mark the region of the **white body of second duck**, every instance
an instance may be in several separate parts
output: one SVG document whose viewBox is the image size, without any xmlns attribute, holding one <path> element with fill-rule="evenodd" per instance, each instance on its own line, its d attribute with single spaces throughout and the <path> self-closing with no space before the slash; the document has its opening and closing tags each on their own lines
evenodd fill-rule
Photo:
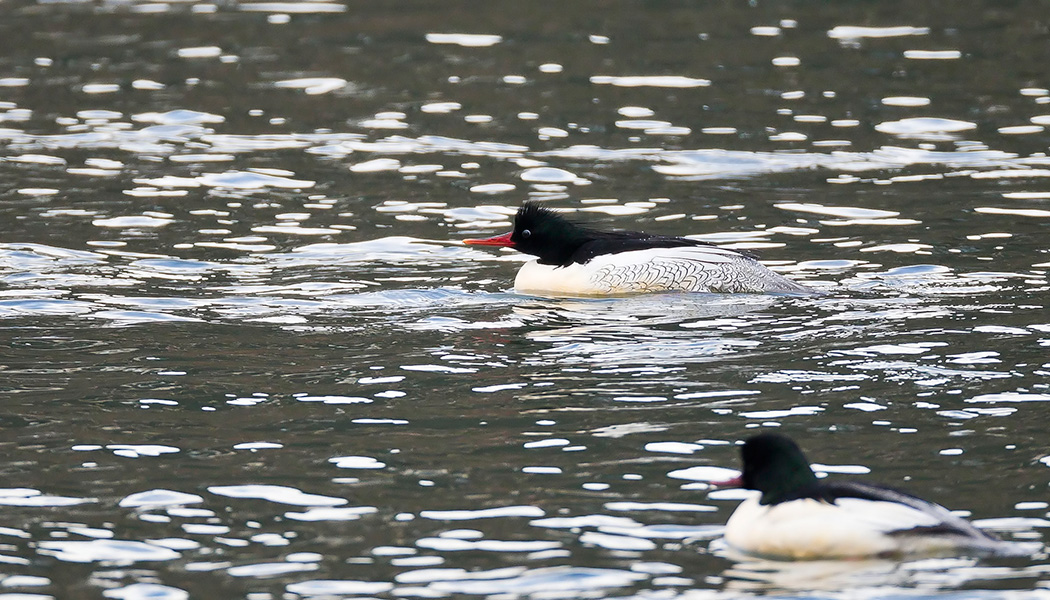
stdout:
<svg viewBox="0 0 1050 600">
<path fill-rule="evenodd" d="M 743 471 L 740 477 L 721 484 L 754 490 L 754 495 L 742 502 L 727 522 L 724 539 L 731 548 L 753 557 L 788 560 L 802 560 L 946 555 L 954 554 L 999 555 L 1029 555 L 1044 548 L 1040 543 L 1008 542 L 978 528 L 939 505 L 891 488 L 858 482 L 826 482 L 817 478 L 802 452 L 790 438 L 774 433 L 765 433 L 748 439 L 742 447 Z"/>
</svg>

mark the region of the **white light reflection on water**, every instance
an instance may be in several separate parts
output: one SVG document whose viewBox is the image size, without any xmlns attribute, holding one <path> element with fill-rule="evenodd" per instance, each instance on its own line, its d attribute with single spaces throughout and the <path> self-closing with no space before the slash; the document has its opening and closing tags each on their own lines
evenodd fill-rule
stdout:
<svg viewBox="0 0 1050 600">
<path fill-rule="evenodd" d="M 52 506 L 57 507 L 96 502 L 94 498 L 77 498 L 45 494 L 38 490 L 30 488 L 9 488 L 0 490 L 0 505 L 11 506 L 42 507 Z"/>
<path fill-rule="evenodd" d="M 505 568 L 488 571 L 468 572 L 456 569 L 431 569 L 405 573 L 397 577 L 398 583 L 424 584 L 426 590 L 443 595 L 450 594 L 490 595 L 511 593 L 532 596 L 536 594 L 549 595 L 585 594 L 608 588 L 623 587 L 647 578 L 644 574 L 621 570 L 578 567 L 551 567 L 537 569 Z"/>
<path fill-rule="evenodd" d="M 103 596 L 120 600 L 186 600 L 189 596 L 188 592 L 179 588 L 158 584 L 142 583 L 136 583 L 118 588 L 108 589 L 102 592 Z"/>
<path fill-rule="evenodd" d="M 64 158 L 30 153 L 40 149 L 117 149 L 139 154 L 177 155 L 185 145 L 193 145 L 199 160 L 242 153 L 300 149 L 308 154 L 331 158 L 345 157 L 355 152 L 378 152 L 389 156 L 378 160 L 401 166 L 392 156 L 450 153 L 515 161 L 529 157 L 571 159 L 605 162 L 635 160 L 655 163 L 655 171 L 673 177 L 733 177 L 816 168 L 853 172 L 921 165 L 994 169 L 1047 163 L 1047 159 L 1038 155 L 1022 157 L 1010 152 L 961 146 L 956 152 L 886 145 L 869 152 L 762 152 L 713 149 L 677 150 L 618 148 L 589 145 L 573 145 L 545 151 L 494 140 L 475 140 L 428 134 L 413 137 L 394 135 L 372 139 L 353 133 L 272 133 L 256 135 L 217 132 L 203 125 L 221 125 L 225 116 L 189 109 L 177 109 L 162 113 L 140 113 L 132 116 L 132 120 L 156 124 L 139 129 L 112 128 L 107 125 L 120 121 L 121 113 L 114 113 L 91 127 L 91 133 L 37 135 L 11 130 L 4 131 L 11 149 L 24 152 L 22 156 L 8 157 L 6 161 L 30 161 L 47 160 L 49 164 L 65 164 Z M 875 124 L 875 130 L 904 139 L 923 139 L 933 141 L 958 140 L 957 135 L 977 128 L 973 122 L 931 116 L 907 118 Z M 647 131 L 654 135 L 688 135 L 689 127 L 673 126 L 667 121 L 638 119 L 651 113 L 631 110 L 632 119 L 618 122 L 622 128 Z M 706 80 L 607 77 L 597 82 L 618 85 L 668 85 L 674 87 L 705 84 Z M 306 88 L 308 93 L 321 94 L 347 83 L 342 79 L 304 79 L 278 82 L 279 86 Z M 398 119 L 374 118 L 361 122 L 365 128 L 383 131 L 391 123 L 404 129 L 404 113 L 387 112 L 380 115 L 397 115 Z M 424 113 L 442 113 L 456 108 L 457 102 L 428 104 Z M 313 184 L 305 181 L 284 183 L 274 180 L 266 184 L 253 183 L 251 187 L 279 184 L 283 187 L 301 187 Z M 242 182 L 218 180 L 208 185 L 250 187 Z M 359 166 L 357 172 L 371 172 Z M 823 116 L 813 123 L 824 123 Z"/>
<path fill-rule="evenodd" d="M 338 506 L 348 503 L 346 499 L 306 493 L 301 490 L 287 486 L 264 484 L 246 484 L 242 485 L 210 486 L 207 491 L 217 495 L 234 498 L 261 499 L 277 503 L 301 506 Z"/>
<path fill-rule="evenodd" d="M 44 555 L 52 556 L 62 561 L 80 563 L 105 561 L 121 564 L 129 564 L 142 561 L 169 561 L 181 557 L 180 553 L 162 546 L 137 541 L 123 540 L 93 540 L 89 541 L 44 541 L 39 544 L 39 552 Z"/>
</svg>

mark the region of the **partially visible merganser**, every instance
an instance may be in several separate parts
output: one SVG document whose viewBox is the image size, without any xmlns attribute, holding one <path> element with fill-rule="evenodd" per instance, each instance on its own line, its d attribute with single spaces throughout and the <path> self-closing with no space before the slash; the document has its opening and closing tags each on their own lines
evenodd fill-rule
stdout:
<svg viewBox="0 0 1050 600">
<path fill-rule="evenodd" d="M 747 439 L 742 447 L 743 470 L 741 476 L 716 485 L 739 487 L 759 492 L 739 505 L 726 525 L 724 540 L 731 548 L 755 557 L 788 560 L 894 557 L 917 555 L 975 554 L 982 555 L 1030 555 L 1044 548 L 1040 543 L 1007 542 L 974 526 L 941 506 L 890 488 L 856 482 L 825 482 L 817 479 L 801 449 L 789 437 L 774 433 L 764 433 Z"/>
<path fill-rule="evenodd" d="M 516 213 L 513 232 L 486 239 L 466 239 L 464 244 L 507 247 L 539 257 L 523 265 L 515 278 L 515 290 L 520 293 L 545 295 L 588 296 L 616 295 L 649 292 L 688 291 L 693 292 L 814 294 L 818 292 L 775 273 L 750 256 L 695 240 L 629 231 L 599 231 L 575 223 L 554 211 L 533 203 L 525 203 Z"/>
</svg>

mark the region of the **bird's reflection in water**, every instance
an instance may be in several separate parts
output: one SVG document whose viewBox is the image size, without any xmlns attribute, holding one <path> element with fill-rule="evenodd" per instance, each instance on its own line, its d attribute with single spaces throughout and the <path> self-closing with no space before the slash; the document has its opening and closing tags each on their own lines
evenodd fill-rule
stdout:
<svg viewBox="0 0 1050 600">
<path fill-rule="evenodd" d="M 722 294 L 668 293 L 595 299 L 583 298 L 550 299 L 535 298 L 514 307 L 515 315 L 524 320 L 554 328 L 546 332 L 570 329 L 575 332 L 607 331 L 609 327 L 649 327 L 663 325 L 679 325 L 685 328 L 702 328 L 705 324 L 694 322 L 713 319 L 727 319 L 761 311 L 769 308 L 779 302 L 789 302 L 794 299 L 781 296 L 750 294 Z"/>
<path fill-rule="evenodd" d="M 710 552 L 734 562 L 723 573 L 725 590 L 754 593 L 789 592 L 811 591 L 816 592 L 849 592 L 852 597 L 878 597 L 888 589 L 910 588 L 914 590 L 956 588 L 962 587 L 973 581 L 1000 580 L 1020 580 L 1036 577 L 1045 577 L 1050 565 L 1037 563 L 1033 564 L 1030 559 L 1002 559 L 993 564 L 974 557 L 928 557 L 902 561 L 889 559 L 788 561 L 762 559 L 744 554 L 730 547 L 720 538 L 710 544 Z"/>
<path fill-rule="evenodd" d="M 756 559 L 748 557 L 736 562 L 723 572 L 726 589 L 752 592 L 787 591 L 823 591 L 890 586 L 898 586 L 906 583 L 907 577 L 899 562 L 878 559 L 858 560 L 782 561 Z"/>
</svg>

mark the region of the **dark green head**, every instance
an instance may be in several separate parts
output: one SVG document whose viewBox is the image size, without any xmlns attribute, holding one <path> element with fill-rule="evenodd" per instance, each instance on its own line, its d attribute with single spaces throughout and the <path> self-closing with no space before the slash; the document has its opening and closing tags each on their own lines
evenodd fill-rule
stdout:
<svg viewBox="0 0 1050 600">
<path fill-rule="evenodd" d="M 797 444 L 786 436 L 775 433 L 763 433 L 747 439 L 741 449 L 743 468 L 741 478 L 741 487 L 762 492 L 761 504 L 774 504 L 792 497 L 798 497 L 804 489 L 816 485 L 818 481 L 805 456 Z"/>
</svg>

